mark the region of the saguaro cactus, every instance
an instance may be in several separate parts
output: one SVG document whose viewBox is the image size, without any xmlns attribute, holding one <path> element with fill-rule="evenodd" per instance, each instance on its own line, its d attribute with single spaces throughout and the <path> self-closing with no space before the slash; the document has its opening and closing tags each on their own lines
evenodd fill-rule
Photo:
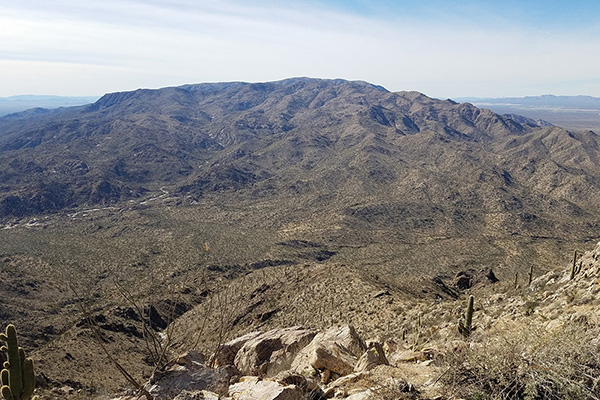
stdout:
<svg viewBox="0 0 600 400">
<path fill-rule="evenodd" d="M 4 363 L 4 368 L 1 372 L 0 377 L 2 386 L 0 390 L 3 398 L 6 400 L 30 400 L 35 387 L 35 377 L 33 369 L 33 361 L 25 356 L 24 350 L 18 345 L 16 328 L 12 325 L 8 325 L 4 334 L 0 333 L 0 340 L 7 344 L 1 347 L 0 350 L 6 352 L 8 361 Z"/>
<path fill-rule="evenodd" d="M 533 279 L 533 275 L 534 267 L 535 266 L 531 265 L 530 270 L 528 275 L 529 275 L 528 283 L 528 287 L 531 286 L 532 281 Z"/>
<path fill-rule="evenodd" d="M 581 264 L 578 265 L 577 262 L 577 255 L 578 251 L 576 250 L 575 249 L 574 253 L 572 266 L 570 276 L 570 280 L 573 280 L 578 273 L 580 272 L 581 268 Z"/>
<path fill-rule="evenodd" d="M 467 308 L 465 312 L 464 319 L 459 320 L 458 330 L 465 338 L 469 337 L 473 329 L 472 324 L 473 313 L 474 307 L 474 297 L 471 295 L 469 298 Z"/>
</svg>

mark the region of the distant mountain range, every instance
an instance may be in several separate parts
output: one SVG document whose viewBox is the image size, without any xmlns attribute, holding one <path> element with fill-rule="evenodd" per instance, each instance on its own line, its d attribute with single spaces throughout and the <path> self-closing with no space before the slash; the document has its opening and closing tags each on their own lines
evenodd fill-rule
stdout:
<svg viewBox="0 0 600 400">
<path fill-rule="evenodd" d="M 61 107 L 65 107 L 81 105 L 92 103 L 98 99 L 98 96 L 78 97 L 52 96 L 38 95 L 17 95 L 19 96 L 0 97 L 0 117 L 9 114 L 35 108 L 41 108 L 52 109 Z"/>
</svg>

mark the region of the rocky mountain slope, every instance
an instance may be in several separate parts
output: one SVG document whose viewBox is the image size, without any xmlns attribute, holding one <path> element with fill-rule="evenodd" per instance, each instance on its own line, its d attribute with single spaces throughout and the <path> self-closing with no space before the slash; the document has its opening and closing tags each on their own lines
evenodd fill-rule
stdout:
<svg viewBox="0 0 600 400">
<path fill-rule="evenodd" d="M 433 301 L 408 297 L 394 288 L 361 279 L 356 272 L 343 267 L 307 266 L 300 271 L 289 268 L 283 270 L 257 271 L 218 289 L 206 300 L 181 316 L 163 338 L 172 340 L 170 361 L 146 382 L 144 388 L 155 399 L 233 398 L 238 399 L 390 399 L 553 398 L 594 399 L 599 395 L 600 359 L 597 348 L 600 329 L 600 315 L 597 309 L 600 273 L 600 246 L 599 242 L 594 249 L 577 257 L 574 263 L 577 273 L 571 278 L 572 264 L 556 271 L 515 282 L 497 282 L 488 273 L 460 274 L 442 282 L 451 296 Z M 70 342 L 70 358 L 65 362 L 56 357 L 57 346 L 37 352 L 41 369 L 51 370 L 61 363 L 67 366 L 62 387 L 51 381 L 39 390 L 48 398 L 86 398 L 100 395 L 90 391 L 94 380 L 118 381 L 111 363 L 82 377 L 81 372 L 102 362 L 78 350 L 86 340 L 92 339 L 83 325 L 79 333 L 60 339 Z M 112 329 L 118 313 L 94 316 L 110 347 L 127 345 L 133 336 L 131 329 L 139 324 L 133 312 L 128 318 L 121 310 L 120 317 L 130 328 L 129 333 Z M 469 295 L 474 296 L 473 331 L 466 338 L 457 329 Z M 120 400 L 138 398 L 129 388 L 119 395 Z"/>
<path fill-rule="evenodd" d="M 2 216 L 19 216 L 80 205 L 104 204 L 134 198 L 163 186 L 175 192 L 206 196 L 216 192 L 241 192 L 246 198 L 292 195 L 332 194 L 338 203 L 348 200 L 363 203 L 370 197 L 408 198 L 406 202 L 419 203 L 431 197 L 439 206 L 456 207 L 465 215 L 471 203 L 481 204 L 488 213 L 516 206 L 522 214 L 529 203 L 543 201 L 573 214 L 579 206 L 597 206 L 597 201 L 582 184 L 596 185 L 598 138 L 594 133 L 575 135 L 557 128 L 539 129 L 467 104 L 432 99 L 415 92 L 388 93 L 385 89 L 361 82 L 294 79 L 264 84 L 231 83 L 190 85 L 182 87 L 108 94 L 92 105 L 31 115 L 30 111 L 0 119 L 0 140 L 2 196 Z M 424 209 L 424 220 L 436 211 Z M 579 198 L 565 197 L 576 192 Z M 361 210 L 345 210 L 361 214 Z"/>
</svg>

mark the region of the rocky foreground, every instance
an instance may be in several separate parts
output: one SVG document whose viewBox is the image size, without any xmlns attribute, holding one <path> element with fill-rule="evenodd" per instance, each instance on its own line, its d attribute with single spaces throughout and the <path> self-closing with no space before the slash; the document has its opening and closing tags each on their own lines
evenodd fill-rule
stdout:
<svg viewBox="0 0 600 400">
<path fill-rule="evenodd" d="M 392 340 L 384 343 L 363 340 L 352 326 L 348 325 L 317 332 L 299 327 L 276 329 L 264 333 L 253 332 L 224 344 L 219 353 L 208 359 L 196 352 L 188 352 L 173 360 L 165 370 L 154 374 L 144 388 L 154 399 L 174 399 L 178 400 L 232 398 L 236 399 L 285 400 L 315 399 L 328 397 L 357 399 L 380 398 L 386 394 L 404 393 L 408 396 L 419 396 L 414 385 L 402 378 L 406 371 L 393 365 L 399 363 L 412 364 L 422 381 L 424 377 L 432 377 L 425 385 L 433 385 L 437 370 L 432 364 L 433 354 L 427 351 L 412 351 L 400 348 Z M 114 399 L 124 400 L 139 398 L 131 394 Z"/>
<path fill-rule="evenodd" d="M 456 321 L 439 321 L 437 328 L 442 331 L 454 330 L 454 334 L 432 336 L 430 340 L 410 342 L 405 338 L 382 340 L 363 340 L 352 325 L 338 326 L 319 331 L 296 326 L 246 334 L 223 345 L 219 352 L 207 358 L 198 352 L 188 352 L 172 360 L 164 370 L 155 373 L 143 388 L 150 398 L 184 400 L 198 399 L 289 400 L 332 398 L 357 400 L 378 399 L 539 398 L 595 399 L 599 396 L 600 367 L 598 294 L 600 290 L 600 242 L 595 249 L 577 258 L 572 270 L 566 270 L 562 273 L 548 273 L 535 279 L 525 288 L 516 288 L 510 297 L 505 293 L 496 293 L 481 301 L 476 309 L 476 328 L 470 337 L 462 338 L 456 334 Z M 138 393 L 128 392 L 111 400 L 129 400 L 140 398 Z M 431 327 L 422 327 L 424 336 Z"/>
<path fill-rule="evenodd" d="M 82 399 L 92 398 L 105 400 L 162 399 L 310 400 L 325 399 L 414 399 L 599 399 L 600 393 L 600 242 L 594 250 L 578 255 L 570 265 L 559 272 L 551 272 L 515 283 L 502 281 L 471 286 L 456 300 L 441 300 L 427 303 L 415 301 L 414 307 L 398 310 L 396 319 L 415 324 L 413 329 L 387 335 L 360 325 L 361 320 L 324 329 L 303 326 L 281 327 L 248 325 L 248 332 L 240 331 L 237 338 L 219 346 L 218 352 L 182 351 L 162 368 L 156 370 L 139 391 L 130 390 L 95 392 L 78 389 L 74 381 L 64 380 L 39 385 L 38 394 L 44 399 Z M 459 332 L 459 318 L 465 313 L 466 295 L 476 298 L 472 333 L 463 336 Z M 108 364 L 113 381 L 124 381 Z"/>
</svg>

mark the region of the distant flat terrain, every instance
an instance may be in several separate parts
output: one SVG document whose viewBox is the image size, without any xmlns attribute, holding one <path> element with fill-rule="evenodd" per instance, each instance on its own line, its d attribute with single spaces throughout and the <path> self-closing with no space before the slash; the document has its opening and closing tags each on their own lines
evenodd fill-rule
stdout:
<svg viewBox="0 0 600 400">
<path fill-rule="evenodd" d="M 76 106 L 88 104 L 95 102 L 100 96 L 69 97 L 71 96 L 54 96 L 32 95 L 21 95 L 19 96 L 0 97 L 0 117 L 9 114 L 36 108 L 41 108 L 52 109 L 62 107 Z"/>
<path fill-rule="evenodd" d="M 500 114 L 519 114 L 537 120 L 543 120 L 564 128 L 574 130 L 587 130 L 600 131 L 600 98 L 588 96 L 562 96 L 544 95 L 518 98 L 457 98 L 456 101 L 472 103 L 478 107 L 489 109 Z"/>
</svg>

